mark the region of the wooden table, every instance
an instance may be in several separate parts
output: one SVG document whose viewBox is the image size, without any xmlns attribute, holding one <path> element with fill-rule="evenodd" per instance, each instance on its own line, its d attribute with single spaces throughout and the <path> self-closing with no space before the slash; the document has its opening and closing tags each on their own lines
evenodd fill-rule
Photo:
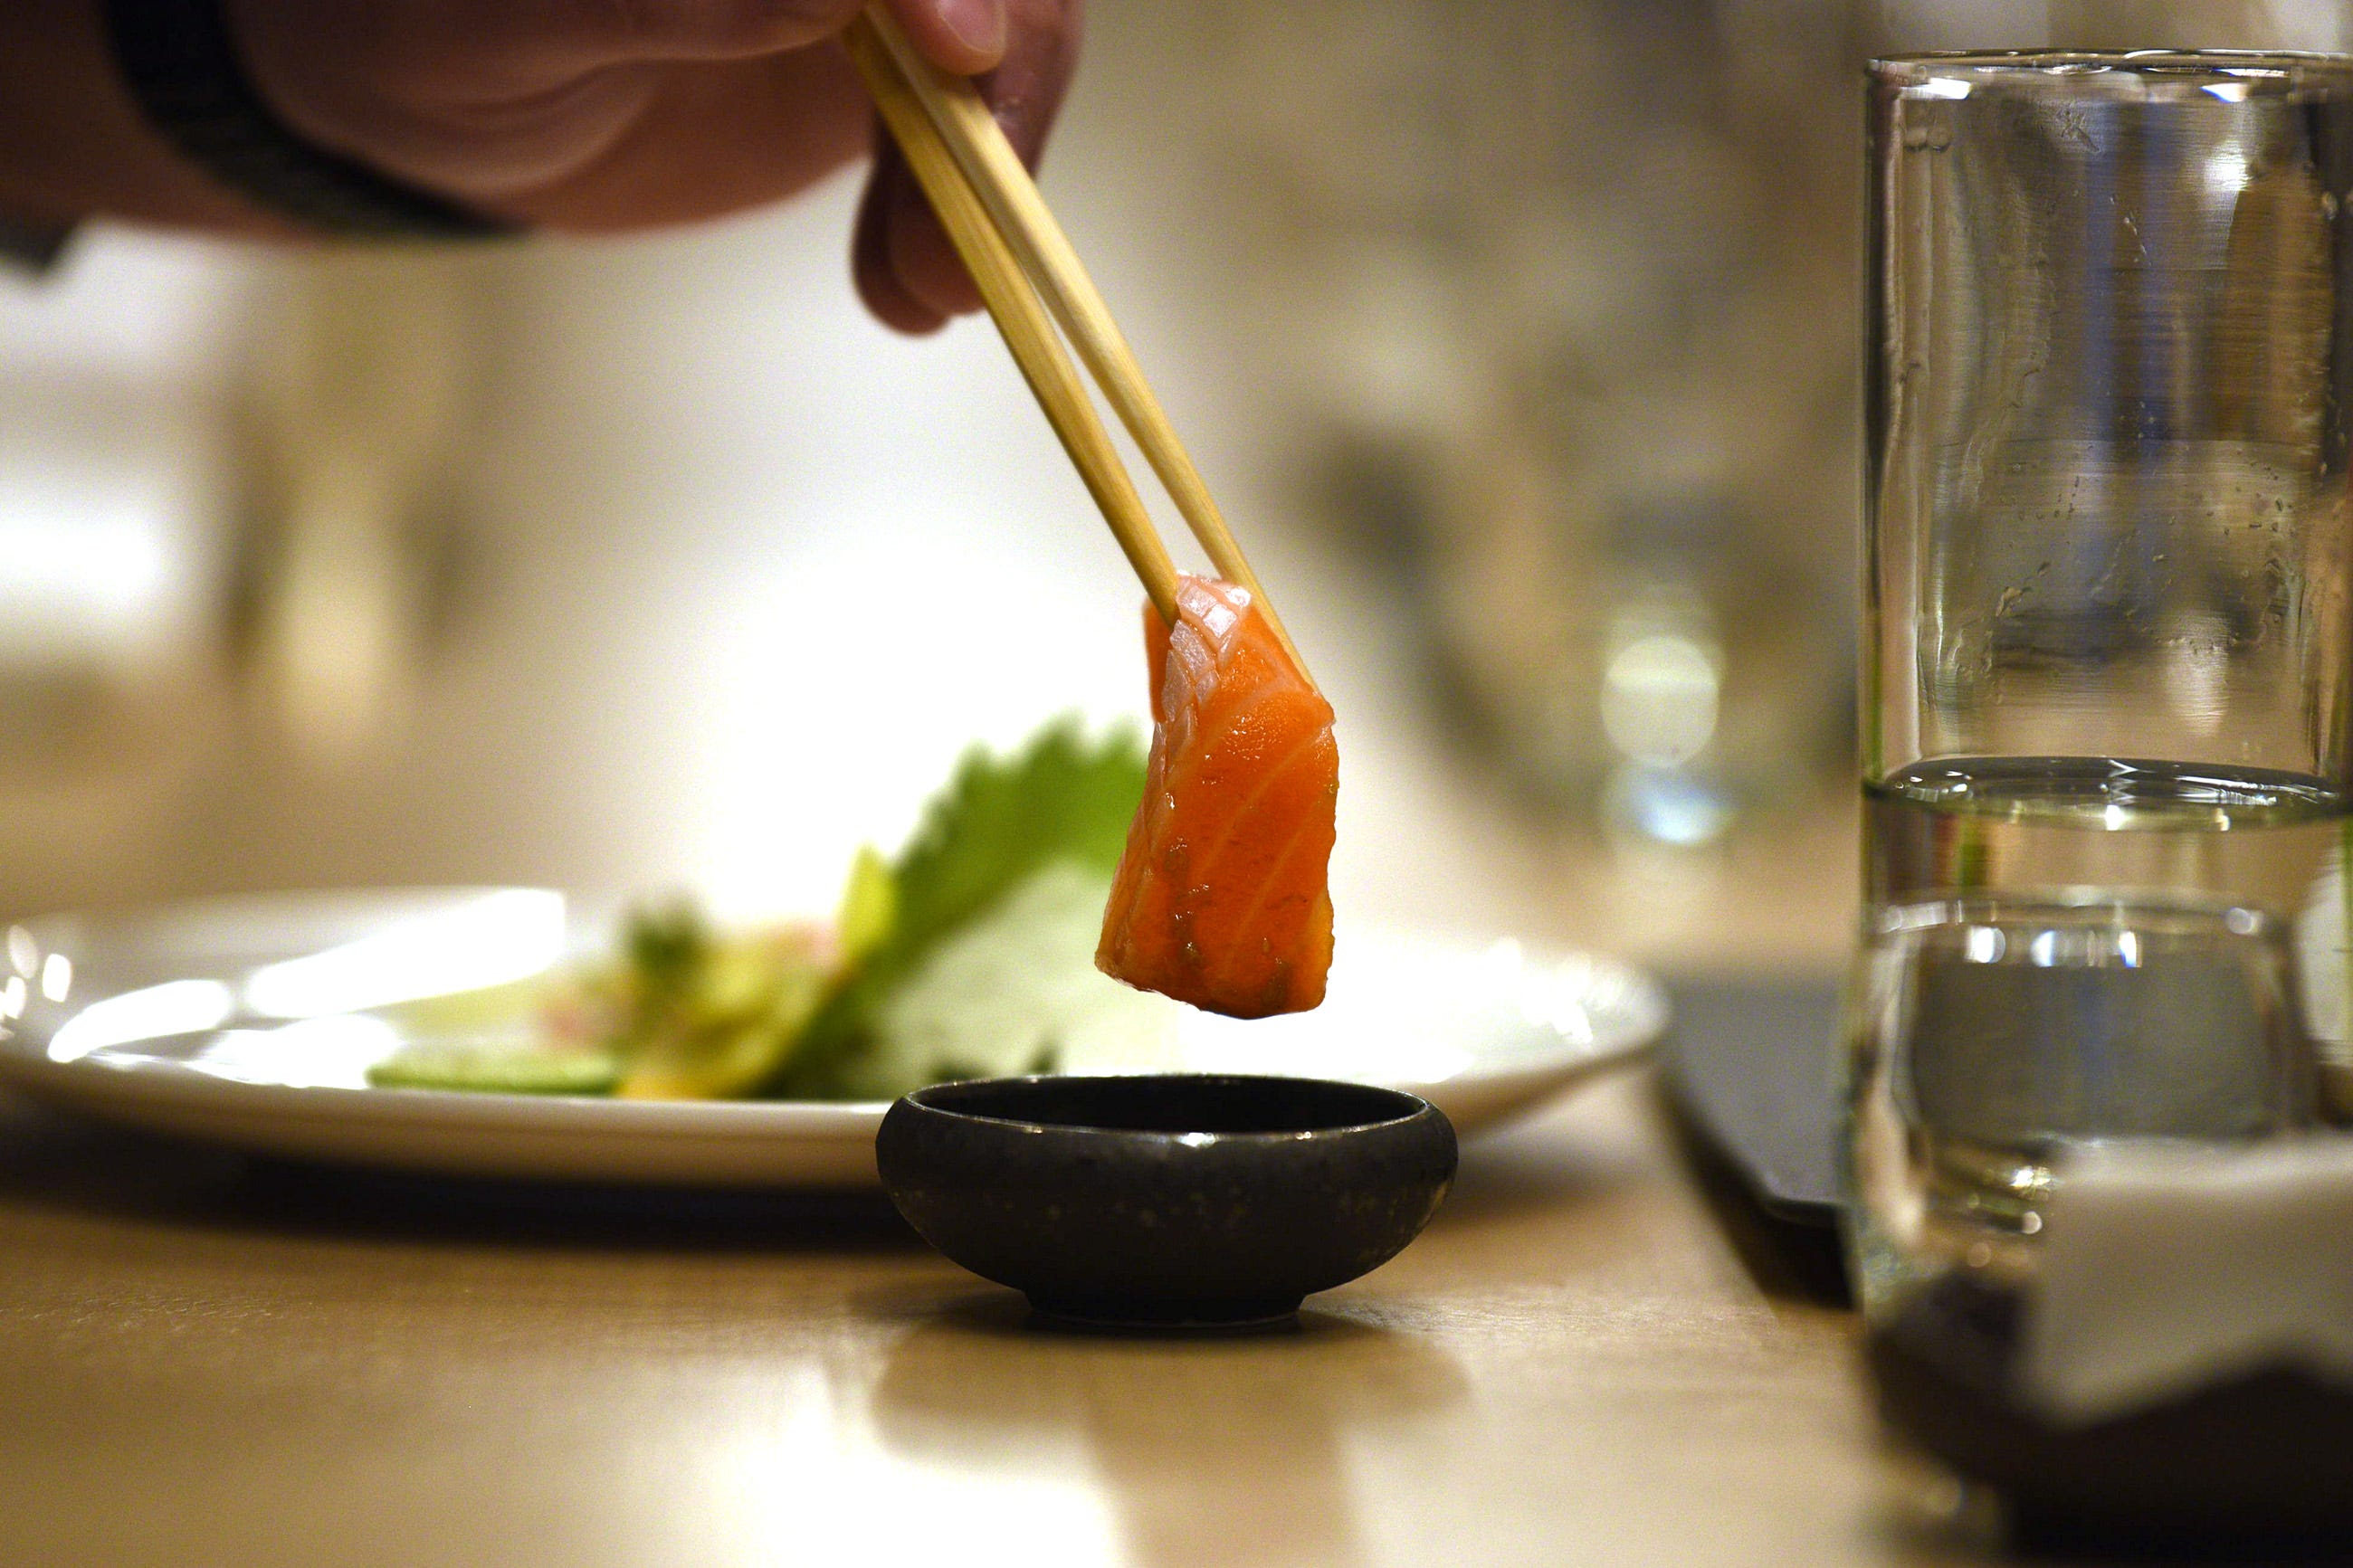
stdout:
<svg viewBox="0 0 2353 1568">
<path fill-rule="evenodd" d="M 1653 1086 L 1639 1074 L 1596 1088 L 1467 1151 L 1460 1186 L 1425 1238 L 1364 1282 L 1314 1300 L 1297 1331 L 1240 1339 L 1118 1339 L 1035 1328 L 1014 1298 L 938 1259 L 871 1205 L 519 1199 L 259 1165 L 0 1106 L 0 1557 L 7 1564 L 702 1564 L 853 1563 L 1229 1564 L 1918 1563 L 1975 1560 L 1981 1523 L 1951 1488 L 1880 1445 L 1856 1367 L 1854 1321 L 1725 1225 L 1678 1150 Z"/>
</svg>

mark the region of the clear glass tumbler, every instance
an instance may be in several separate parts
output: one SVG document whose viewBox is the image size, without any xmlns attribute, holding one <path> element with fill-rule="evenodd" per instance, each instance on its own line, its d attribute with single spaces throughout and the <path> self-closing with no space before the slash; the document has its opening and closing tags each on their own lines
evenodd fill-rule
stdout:
<svg viewBox="0 0 2353 1568">
<path fill-rule="evenodd" d="M 1874 63 L 1869 99 L 1871 203 L 1862 762 L 1867 919 L 1851 1005 L 1854 1243 L 1865 1308 L 1881 1323 L 1954 1273 L 1998 1291 L 2030 1282 L 2040 1210 L 2074 1145 L 2115 1139 L 2249 1140 L 2311 1125 L 2343 1101 L 2344 884 L 2353 700 L 2353 527 L 2346 485 L 2353 373 L 2353 60 L 2317 57 L 2144 52 L 1924 57 Z"/>
</svg>

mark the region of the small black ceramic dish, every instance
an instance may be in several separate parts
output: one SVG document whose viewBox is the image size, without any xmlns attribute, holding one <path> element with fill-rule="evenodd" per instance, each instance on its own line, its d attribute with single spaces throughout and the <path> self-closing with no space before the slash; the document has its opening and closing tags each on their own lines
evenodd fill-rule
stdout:
<svg viewBox="0 0 2353 1568">
<path fill-rule="evenodd" d="M 895 1103 L 876 1141 L 881 1177 L 903 1217 L 942 1253 L 982 1276 L 1022 1290 L 1040 1312 L 1077 1321 L 1127 1326 L 1237 1326 L 1285 1321 L 1306 1295 L 1350 1281 L 1396 1255 L 1420 1232 L 1442 1199 L 1457 1166 L 1456 1135 L 1442 1112 L 1411 1094 L 1353 1084 L 1268 1076 L 1170 1075 L 1103 1078 L 1046 1077 L 971 1081 L 923 1089 Z"/>
</svg>

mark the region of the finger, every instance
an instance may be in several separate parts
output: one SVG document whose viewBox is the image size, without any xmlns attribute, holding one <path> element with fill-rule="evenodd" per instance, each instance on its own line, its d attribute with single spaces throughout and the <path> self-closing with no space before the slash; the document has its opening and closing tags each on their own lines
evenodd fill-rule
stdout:
<svg viewBox="0 0 2353 1568">
<path fill-rule="evenodd" d="M 310 139 L 395 175 L 476 203 L 493 203 L 558 182 L 609 154 L 680 64 L 768 58 L 827 37 L 856 14 L 855 0 L 222 0 L 247 66 L 271 107 Z"/>
<path fill-rule="evenodd" d="M 976 76 L 997 67 L 1005 58 L 1011 32 L 1006 0 L 886 0 L 888 8 L 920 52 L 940 68 L 960 76 Z"/>
<path fill-rule="evenodd" d="M 1077 66 L 1082 32 L 1082 0 L 1008 0 L 1011 27 L 1010 41 L 1002 62 L 977 84 L 1018 153 L 1032 169 L 1038 166 L 1044 145 L 1060 109 Z"/>
<path fill-rule="evenodd" d="M 1016 150 L 1034 168 L 1076 66 L 1081 18 L 1078 0 L 1009 0 L 1015 32 L 1003 63 L 977 84 Z M 868 208 L 881 232 L 879 249 L 903 294 L 935 313 L 953 316 L 979 309 L 980 297 L 909 171 L 895 156 L 879 160 L 868 197 Z"/>
<path fill-rule="evenodd" d="M 867 151 L 869 111 L 862 89 L 839 50 L 820 48 L 744 61 L 689 63 L 651 68 L 659 82 L 648 105 L 599 157 L 558 181 L 498 203 L 496 209 L 538 226 L 575 231 L 605 231 L 692 221 L 760 205 L 804 188 Z"/>
<path fill-rule="evenodd" d="M 470 56 L 481 70 L 508 79 L 516 75 L 558 80 L 602 68 L 647 62 L 741 59 L 808 47 L 839 32 L 856 14 L 860 0 L 507 0 L 491 6 L 476 0 L 404 0 L 380 8 L 404 26 L 389 26 L 380 18 L 372 29 L 390 48 L 405 47 L 421 68 L 445 75 Z"/>
<path fill-rule="evenodd" d="M 895 146 L 877 163 L 867 196 L 880 263 L 901 291 L 928 311 L 944 318 L 970 312 L 981 308 L 982 299 L 919 186 Z"/>
<path fill-rule="evenodd" d="M 675 60 L 744 58 L 807 46 L 839 32 L 856 13 L 859 0 L 502 0 L 495 5 L 463 0 L 221 0 L 241 49 L 267 89 L 283 79 L 298 97 L 337 94 L 413 106 L 499 102 L 558 87 L 586 73 L 610 68 Z"/>
<path fill-rule="evenodd" d="M 649 58 L 738 58 L 806 47 L 839 32 L 857 13 L 860 0 L 538 0 L 539 4 L 567 5 L 597 13 L 605 19 L 594 41 L 606 57 L 592 63 L 602 64 Z M 471 9 L 480 9 L 480 0 L 459 0 Z"/>
<path fill-rule="evenodd" d="M 902 158 L 878 126 L 879 146 L 876 169 L 862 198 L 853 238 L 852 270 L 857 290 L 871 313 L 892 329 L 912 335 L 926 335 L 941 329 L 952 312 L 935 309 L 915 297 L 902 281 L 890 252 L 888 226 L 893 201 L 909 182 Z"/>
</svg>

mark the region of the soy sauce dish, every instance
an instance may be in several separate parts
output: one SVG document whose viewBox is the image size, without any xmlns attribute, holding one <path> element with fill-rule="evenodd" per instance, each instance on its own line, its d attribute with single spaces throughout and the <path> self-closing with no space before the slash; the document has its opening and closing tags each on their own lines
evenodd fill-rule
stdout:
<svg viewBox="0 0 2353 1568">
<path fill-rule="evenodd" d="M 882 1182 L 901 1214 L 933 1247 L 978 1275 L 1021 1290 L 1044 1315 L 1104 1326 L 1237 1327 L 1285 1321 L 1307 1295 L 1347 1282 L 1394 1257 L 1421 1231 L 1442 1200 L 1457 1167 L 1457 1136 L 1442 1112 L 1409 1093 L 1347 1083 L 1237 1074 L 996 1079 L 934 1086 L 901 1099 L 883 1120 L 875 1149 Z"/>
</svg>

